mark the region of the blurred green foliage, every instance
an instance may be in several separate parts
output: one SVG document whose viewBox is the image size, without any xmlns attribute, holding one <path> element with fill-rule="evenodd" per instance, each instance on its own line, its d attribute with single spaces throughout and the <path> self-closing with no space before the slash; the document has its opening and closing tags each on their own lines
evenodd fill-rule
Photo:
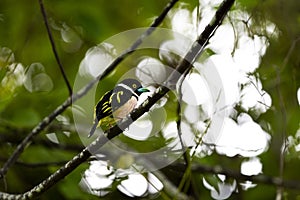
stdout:
<svg viewBox="0 0 300 200">
<path fill-rule="evenodd" d="M 0 95 L 0 155 L 2 167 L 2 160 L 9 157 L 16 146 L 41 119 L 50 113 L 67 98 L 68 92 L 55 60 L 37 1 L 0 0 L 0 82 L 14 72 L 15 68 L 11 68 L 7 66 L 21 64 L 25 74 L 32 63 L 42 63 L 45 69 L 45 73 L 53 80 L 53 87 L 51 91 L 30 92 L 21 85 L 17 85 L 1 88 Z M 278 37 L 269 38 L 270 45 L 258 70 L 265 90 L 272 96 L 272 108 L 258 119 L 259 123 L 269 123 L 272 136 L 270 150 L 261 156 L 265 174 L 278 177 L 279 171 L 280 156 L 282 141 L 289 136 L 297 140 L 295 134 L 299 128 L 300 112 L 296 94 L 297 90 L 300 86 L 300 0 L 283 1 L 271 0 L 238 0 L 234 8 L 248 11 L 253 22 L 248 29 L 255 34 L 266 35 L 265 31 L 266 23 L 270 21 L 276 25 L 279 33 Z M 75 1 L 67 0 L 48 0 L 44 2 L 59 55 L 69 80 L 73 84 L 80 63 L 88 49 L 113 35 L 129 29 L 149 26 L 155 16 L 157 16 L 168 1 L 164 0 L 122 0 L 112 0 L 108 1 L 102 0 Z M 28 190 L 55 171 L 59 167 L 30 168 L 17 163 L 9 172 L 6 177 L 6 183 L 0 181 L 0 190 L 15 193 Z M 19 160 L 23 162 L 41 162 L 68 160 L 79 151 L 62 151 L 50 145 L 37 144 L 42 140 L 47 140 L 43 134 L 51 132 L 47 128 L 26 151 Z M 88 166 L 82 165 L 64 180 L 59 183 L 45 194 L 42 199 L 96 199 L 96 197 L 81 191 L 78 185 L 82 172 Z M 293 151 L 292 146 L 285 158 L 284 179 L 300 179 L 298 171 L 300 165 L 299 152 Z M 267 199 L 274 199 L 275 187 L 261 185 L 255 188 L 239 193 L 244 199 L 251 199 L 263 196 Z M 196 162 L 214 165 L 220 163 L 228 168 L 238 169 L 241 160 L 224 157 L 213 154 L 206 159 L 201 159 Z M 60 139 L 69 144 L 82 146 L 75 132 L 69 136 L 65 135 L 58 129 Z M 104 80 L 100 93 L 112 88 L 114 81 Z M 291 199 L 296 198 L 299 193 L 287 190 L 287 197 Z M 203 199 L 211 197 L 208 191 L 202 191 Z M 72 118 L 69 109 L 63 114 L 68 117 L 72 124 Z M 196 1 L 184 1 L 189 6 L 196 5 Z M 108 198 L 120 197 L 120 193 L 112 193 Z M 3 55 L 3 47 L 8 48 L 11 53 Z M 201 184 L 201 177 L 194 177 L 196 184 Z M 152 148 L 150 141 L 144 143 L 146 147 Z M 167 110 L 171 112 L 173 105 L 168 104 Z M 119 70 L 115 76 L 120 76 L 123 72 Z M 11 77 L 12 83 L 16 83 L 15 77 Z M 65 33 L 69 33 L 69 37 L 65 39 Z M 162 26 L 169 24 L 167 19 Z M 174 113 L 171 113 L 172 119 L 176 117 Z M 180 178 L 180 174 L 173 179 Z M 199 191 L 206 190 L 202 187 Z M 14 55 L 12 61 L 10 55 Z"/>
</svg>

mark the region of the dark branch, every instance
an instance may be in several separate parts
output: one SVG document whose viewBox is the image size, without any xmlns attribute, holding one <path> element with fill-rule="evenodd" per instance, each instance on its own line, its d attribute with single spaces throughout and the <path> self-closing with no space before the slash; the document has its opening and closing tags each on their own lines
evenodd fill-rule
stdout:
<svg viewBox="0 0 300 200">
<path fill-rule="evenodd" d="M 222 168 L 221 166 L 210 166 L 199 164 L 195 164 L 197 165 L 192 165 L 191 170 L 192 168 L 192 172 L 204 174 L 222 174 L 240 181 L 251 181 L 255 183 L 258 183 L 270 185 L 299 190 L 300 188 L 300 182 L 298 181 L 284 180 L 278 177 L 273 177 L 261 174 L 262 175 L 258 175 L 250 176 L 244 175 L 236 171 L 231 170 Z M 178 164 L 173 164 L 169 166 L 171 168 L 177 171 L 180 171 L 185 169 L 187 167 L 183 164 L 182 164 L 176 163 Z"/>
<path fill-rule="evenodd" d="M 39 0 L 40 8 L 41 12 L 43 16 L 44 21 L 47 31 L 48 35 L 55 58 L 60 70 L 66 84 L 69 92 L 70 97 L 72 94 L 72 89 L 70 84 L 68 80 L 65 72 L 59 57 L 57 52 L 55 44 L 50 27 L 48 21 L 46 11 L 43 4 L 43 0 Z"/>
<path fill-rule="evenodd" d="M 26 162 L 16 161 L 16 163 L 14 164 L 21 166 L 31 168 L 39 168 L 43 167 L 56 166 L 61 166 L 68 162 L 66 161 L 58 161 L 48 162 L 34 163 L 30 163 Z M 7 159 L 0 157 L 0 161 L 4 161 L 7 160 Z"/>
<path fill-rule="evenodd" d="M 47 116 L 31 131 L 17 147 L 13 153 L 8 160 L 0 170 L 0 179 L 4 177 L 7 172 L 9 168 L 18 158 L 24 150 L 26 146 L 28 146 L 34 137 L 38 134 L 46 127 L 60 114 L 71 105 L 72 102 L 74 102 L 84 96 L 93 86 L 95 84 L 104 78 L 108 74 L 115 69 L 117 65 L 121 63 L 125 58 L 135 51 L 137 47 L 141 44 L 143 40 L 153 32 L 158 25 L 162 22 L 166 15 L 175 4 L 179 0 L 171 0 L 159 16 L 155 19 L 150 28 L 148 28 L 146 32 L 141 36 L 137 40 L 133 45 L 126 50 L 112 63 L 109 66 L 105 71 L 105 72 L 97 77 L 80 90 L 78 93 L 74 94 L 70 97 L 63 103 L 54 110 L 51 114 Z"/>
</svg>

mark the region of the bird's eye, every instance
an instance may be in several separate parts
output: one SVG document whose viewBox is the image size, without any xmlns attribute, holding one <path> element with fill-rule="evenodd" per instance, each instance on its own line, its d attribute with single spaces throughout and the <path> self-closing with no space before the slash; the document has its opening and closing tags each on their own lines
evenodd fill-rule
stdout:
<svg viewBox="0 0 300 200">
<path fill-rule="evenodd" d="M 132 87 L 135 88 L 138 86 L 135 84 L 133 84 Z"/>
</svg>

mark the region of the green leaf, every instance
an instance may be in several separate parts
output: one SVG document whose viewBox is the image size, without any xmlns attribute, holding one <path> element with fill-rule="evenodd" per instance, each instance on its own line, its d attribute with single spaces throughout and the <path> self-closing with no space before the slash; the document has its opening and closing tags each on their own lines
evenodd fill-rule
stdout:
<svg viewBox="0 0 300 200">
<path fill-rule="evenodd" d="M 219 193 L 219 187 L 218 185 L 220 181 L 218 177 L 215 175 L 205 175 L 204 177 L 205 181 Z"/>
</svg>

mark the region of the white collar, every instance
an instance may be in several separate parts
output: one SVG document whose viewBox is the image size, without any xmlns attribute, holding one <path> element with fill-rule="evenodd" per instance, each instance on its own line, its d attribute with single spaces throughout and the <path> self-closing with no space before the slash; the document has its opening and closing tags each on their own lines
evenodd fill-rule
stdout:
<svg viewBox="0 0 300 200">
<path fill-rule="evenodd" d="M 116 85 L 124 88 L 130 91 L 130 93 L 131 91 L 133 95 L 138 98 L 138 95 L 133 89 L 126 85 L 122 83 L 120 83 Z"/>
</svg>

